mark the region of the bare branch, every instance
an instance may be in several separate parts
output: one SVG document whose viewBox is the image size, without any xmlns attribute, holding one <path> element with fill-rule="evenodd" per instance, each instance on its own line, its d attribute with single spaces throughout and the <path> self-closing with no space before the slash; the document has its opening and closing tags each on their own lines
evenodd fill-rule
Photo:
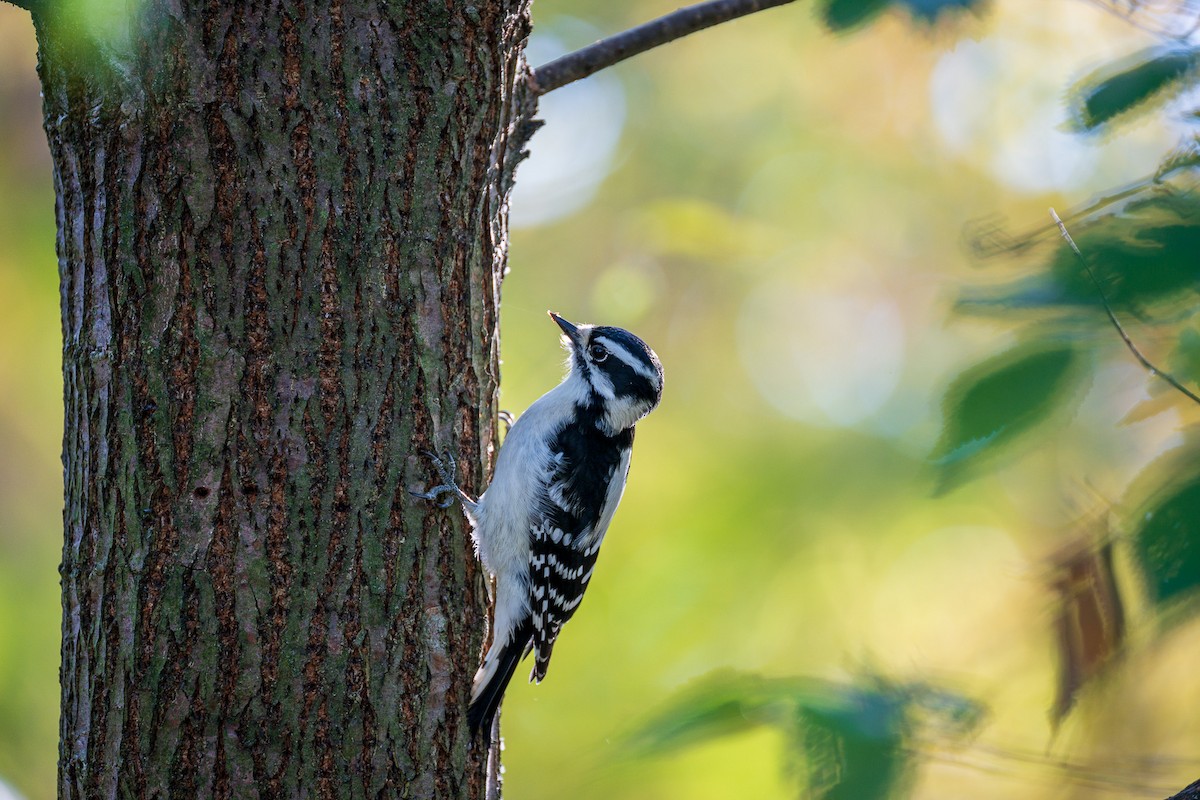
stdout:
<svg viewBox="0 0 1200 800">
<path fill-rule="evenodd" d="M 592 74 L 638 54 L 709 27 L 763 10 L 791 3 L 795 0 L 710 0 L 682 8 L 649 22 L 599 41 L 534 69 L 534 83 L 537 94 L 541 95 Z"/>
<path fill-rule="evenodd" d="M 1166 800 L 1200 800 L 1200 779 L 1186 787 L 1177 794 Z"/>
<path fill-rule="evenodd" d="M 1153 375 L 1160 377 L 1174 388 L 1198 404 L 1200 404 L 1200 397 L 1184 386 L 1171 375 L 1159 369 L 1144 356 L 1133 342 L 1117 318 L 1106 296 L 1102 286 L 1088 263 L 1068 232 L 1066 227 L 1052 207 L 1050 213 L 1062 236 L 1068 244 L 1084 268 L 1087 274 L 1096 288 L 1104 308 L 1111 322 L 1130 351 L 1140 363 Z"/>
</svg>

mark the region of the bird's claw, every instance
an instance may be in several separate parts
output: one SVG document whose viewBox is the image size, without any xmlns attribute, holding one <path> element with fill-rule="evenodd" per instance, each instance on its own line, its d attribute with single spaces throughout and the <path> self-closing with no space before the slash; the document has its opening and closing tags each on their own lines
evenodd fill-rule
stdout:
<svg viewBox="0 0 1200 800">
<path fill-rule="evenodd" d="M 473 507 L 474 501 L 466 495 L 457 484 L 456 477 L 456 463 L 452 454 L 448 450 L 444 455 L 444 461 L 434 451 L 420 451 L 432 461 L 443 483 L 423 492 L 408 490 L 411 495 L 417 498 L 433 501 L 437 507 L 444 509 L 453 505 L 457 498 Z M 444 499 L 440 499 L 443 495 L 447 495 Z"/>
<path fill-rule="evenodd" d="M 435 487 L 439 489 L 449 487 L 457 490 L 456 471 L 456 463 L 454 458 L 450 451 L 446 451 L 444 456 L 445 460 L 436 453 L 432 451 L 422 451 L 433 463 L 443 483 L 443 486 Z"/>
<path fill-rule="evenodd" d="M 505 410 L 498 411 L 498 419 L 505 425 L 504 432 L 506 437 L 515 421 L 515 418 L 513 414 Z"/>
</svg>

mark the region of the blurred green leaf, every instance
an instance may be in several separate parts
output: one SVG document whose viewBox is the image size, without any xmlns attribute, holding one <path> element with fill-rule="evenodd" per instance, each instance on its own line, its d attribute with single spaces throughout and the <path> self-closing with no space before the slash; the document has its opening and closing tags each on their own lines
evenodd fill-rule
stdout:
<svg viewBox="0 0 1200 800">
<path fill-rule="evenodd" d="M 1184 84 L 1194 81 L 1195 75 L 1191 74 L 1200 59 L 1200 49 L 1151 48 L 1103 68 L 1084 79 L 1073 89 L 1075 125 L 1082 131 L 1093 131 L 1140 106 L 1147 107 L 1151 99 L 1162 101 L 1170 96 L 1169 88 L 1180 89 Z"/>
<path fill-rule="evenodd" d="M 812 693 L 804 691 L 807 682 L 796 680 L 770 679 L 730 672 L 718 672 L 707 677 L 675 697 L 660 711 L 640 726 L 628 741 L 632 748 L 643 753 L 661 752 L 729 735 L 764 724 L 782 724 L 790 718 L 795 703 Z"/>
<path fill-rule="evenodd" d="M 981 0 L 825 0 L 820 10 L 822 20 L 831 31 L 845 31 L 867 23 L 889 6 L 894 5 L 908 11 L 914 19 L 926 22 L 933 22 L 945 11 L 951 9 L 963 9 L 981 5 Z"/>
<path fill-rule="evenodd" d="M 906 774 L 907 758 L 902 746 L 906 725 L 905 703 L 895 693 L 869 692 L 849 692 L 841 705 L 823 708 L 800 707 L 798 741 L 806 769 L 808 787 L 814 796 L 828 800 L 859 800 L 863 798 L 882 798 L 894 795 L 902 777 Z"/>
<path fill-rule="evenodd" d="M 984 5 L 983 0 L 897 0 L 898 5 L 907 9 L 914 19 L 930 22 L 934 22 L 942 13 L 955 9 L 967 9 Z"/>
<path fill-rule="evenodd" d="M 1195 307 L 1200 282 L 1200 197 L 1192 184 L 1173 189 L 1164 185 L 1152 196 L 1129 203 L 1120 214 L 1111 214 L 1071 227 L 1071 233 L 1113 309 L 1142 313 L 1155 303 L 1173 302 L 1184 308 Z M 1096 309 L 1096 322 L 1107 325 L 1097 287 L 1064 241 L 1056 249 L 1046 273 L 1002 286 L 975 291 L 964 297 L 959 307 L 968 311 L 1021 307 L 1084 306 Z"/>
<path fill-rule="evenodd" d="M 844 31 L 866 23 L 881 12 L 891 4 L 891 0 L 826 0 L 821 9 L 821 16 L 823 21 L 831 31 Z"/>
<path fill-rule="evenodd" d="M 640 754 L 654 754 L 705 742 L 760 726 L 779 727 L 793 745 L 794 772 L 803 780 L 807 796 L 836 800 L 886 797 L 895 794 L 909 770 L 909 751 L 903 746 L 910 729 L 917 722 L 936 725 L 955 737 L 974 729 L 984 714 L 980 704 L 950 692 L 922 684 L 894 685 L 870 676 L 857 684 L 842 684 L 803 678 L 769 678 L 723 671 L 709 676 L 678 695 L 634 732 L 627 743 Z"/>
<path fill-rule="evenodd" d="M 1152 198 L 1137 204 L 1126 214 L 1104 218 L 1084 228 L 1075 240 L 1104 289 L 1107 299 L 1113 307 L 1140 311 L 1153 302 L 1161 301 L 1185 290 L 1195 292 L 1200 284 L 1200 197 L 1171 195 Z M 1057 251 L 1051 266 L 1051 276 L 1063 297 L 1087 305 L 1099 305 L 1097 289 L 1065 243 Z"/>
<path fill-rule="evenodd" d="M 1200 384 L 1200 332 L 1195 328 L 1185 328 L 1182 332 L 1171 360 L 1174 377 L 1185 383 Z"/>
<path fill-rule="evenodd" d="M 1079 356 L 1070 344 L 1034 341 L 1017 347 L 972 368 L 958 377 L 950 386 L 943 399 L 943 431 L 932 457 L 934 464 L 941 468 L 942 488 L 958 476 L 962 468 L 976 461 L 981 455 L 1009 442 L 1045 418 L 1054 407 L 1067 397 Z"/>
<path fill-rule="evenodd" d="M 1176 481 L 1146 504 L 1146 510 L 1140 517 L 1141 525 L 1134 535 L 1134 553 L 1154 601 L 1160 605 L 1176 599 L 1200 586 L 1200 472 L 1182 481 Z"/>
</svg>

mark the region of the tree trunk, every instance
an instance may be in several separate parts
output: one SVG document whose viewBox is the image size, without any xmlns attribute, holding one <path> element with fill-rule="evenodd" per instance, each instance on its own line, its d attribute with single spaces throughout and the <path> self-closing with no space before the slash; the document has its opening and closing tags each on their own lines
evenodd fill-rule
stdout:
<svg viewBox="0 0 1200 800">
<path fill-rule="evenodd" d="M 438 510 L 406 493 L 433 478 L 423 448 L 459 453 L 464 488 L 477 491 L 492 458 L 498 376 L 498 298 L 506 251 L 507 194 L 531 113 L 522 50 L 528 27 L 528 0 L 476 4 L 360 2 L 269 4 L 144 0 L 129 19 L 81 13 L 104 4 L 47 3 L 35 10 L 46 128 L 55 164 L 65 383 L 62 701 L 59 797 L 481 797 L 487 750 L 470 744 L 464 711 L 485 628 L 485 589 L 460 512 Z"/>
</svg>

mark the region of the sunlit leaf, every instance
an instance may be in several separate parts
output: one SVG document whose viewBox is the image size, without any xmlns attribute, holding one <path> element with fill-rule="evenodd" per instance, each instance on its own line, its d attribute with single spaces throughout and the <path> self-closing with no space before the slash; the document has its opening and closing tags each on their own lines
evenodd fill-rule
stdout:
<svg viewBox="0 0 1200 800">
<path fill-rule="evenodd" d="M 943 487 L 960 476 L 962 468 L 974 462 L 984 454 L 993 452 L 1044 419 L 1055 407 L 1069 396 L 1079 356 L 1070 344 L 1057 342 L 1045 343 L 1035 341 L 1018 347 L 976 366 L 959 376 L 948 389 L 943 400 L 943 425 L 942 434 L 933 454 L 933 462 L 940 468 Z"/>
<path fill-rule="evenodd" d="M 1193 71 L 1200 60 L 1200 50 L 1151 48 L 1103 69 L 1081 81 L 1074 89 L 1074 114 L 1076 125 L 1083 130 L 1091 131 L 1140 106 L 1146 107 L 1151 99 L 1161 100 L 1171 96 L 1165 89 L 1180 88 L 1195 77 Z"/>
<path fill-rule="evenodd" d="M 1147 397 L 1138 402 L 1120 419 L 1119 424 L 1124 425 L 1129 425 L 1144 421 L 1160 414 L 1168 412 L 1177 412 L 1180 408 L 1179 396 L 1174 389 L 1168 387 L 1164 383 L 1159 386 L 1158 391 L 1154 391 Z"/>
<path fill-rule="evenodd" d="M 1112 543 L 1107 540 L 1096 546 L 1090 539 L 1051 558 L 1051 587 L 1057 596 L 1054 625 L 1058 650 L 1059 672 L 1055 699 L 1050 718 L 1056 725 L 1069 713 L 1081 688 L 1090 680 L 1099 675 L 1118 653 L 1124 641 L 1125 631 L 1124 606 L 1114 577 Z"/>
<path fill-rule="evenodd" d="M 120 65 L 130 54 L 130 47 L 135 38 L 133 31 L 145 0 L 59 0 L 54 3 L 45 3 L 45 12 L 40 15 L 43 24 L 62 40 L 71 42 L 76 55 L 97 75 L 111 76 L 120 73 Z"/>
<path fill-rule="evenodd" d="M 1174 482 L 1147 503 L 1139 521 L 1140 525 L 1133 537 L 1135 557 L 1154 601 L 1160 604 L 1175 600 L 1195 590 L 1200 584 L 1200 474 L 1193 474 L 1185 480 Z"/>
<path fill-rule="evenodd" d="M 747 260 L 758 268 L 763 260 L 789 242 L 787 235 L 756 219 L 735 214 L 715 203 L 688 198 L 670 197 L 643 204 L 631 217 L 628 230 L 631 241 L 641 250 L 656 256 L 670 257 L 677 256 L 721 265 L 725 269 L 737 266 L 739 260 Z"/>
</svg>

